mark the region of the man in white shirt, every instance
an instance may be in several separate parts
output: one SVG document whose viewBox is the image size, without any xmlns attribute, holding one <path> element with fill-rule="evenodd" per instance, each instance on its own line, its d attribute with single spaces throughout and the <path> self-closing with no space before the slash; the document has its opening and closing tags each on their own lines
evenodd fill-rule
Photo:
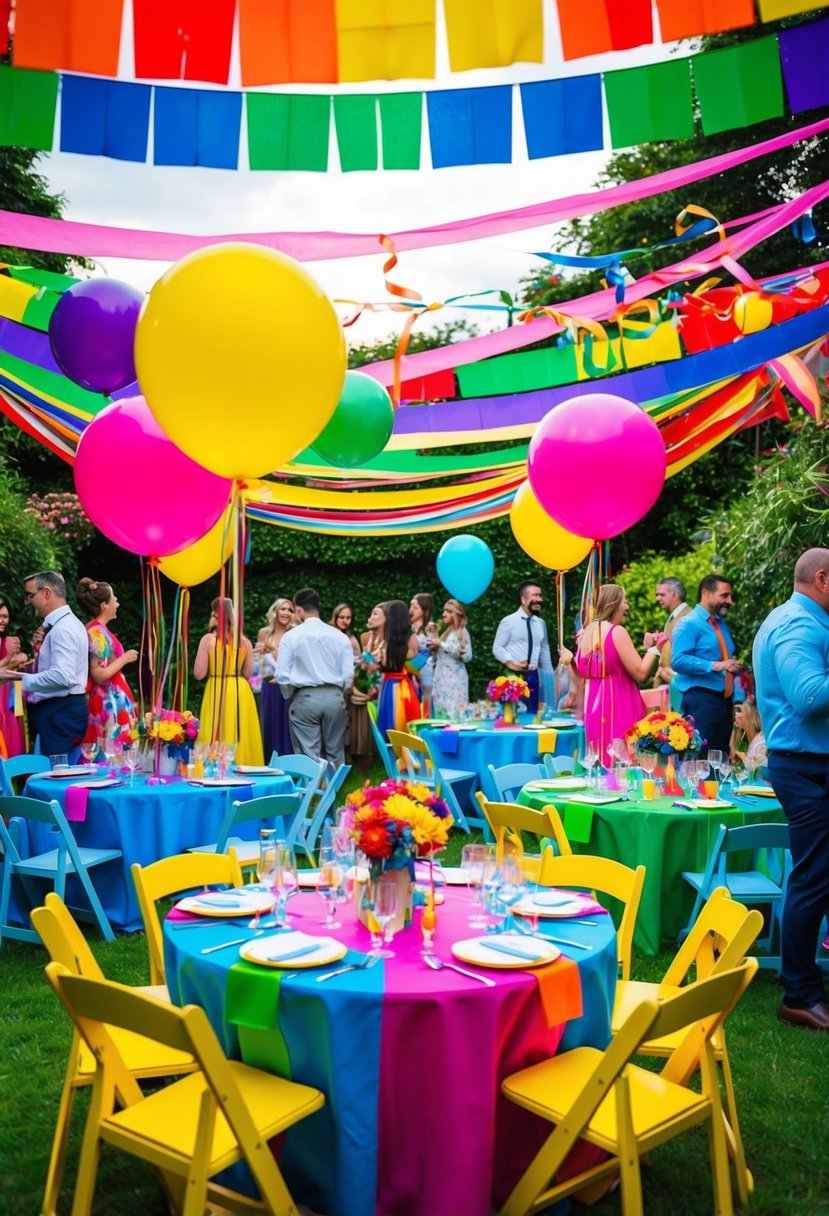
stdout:
<svg viewBox="0 0 829 1216">
<path fill-rule="evenodd" d="M 296 618 L 300 623 L 284 635 L 280 643 L 274 675 L 284 696 L 290 700 L 289 715 L 292 739 L 296 750 L 314 759 L 322 758 L 335 767 L 344 761 L 344 742 L 347 719 L 347 701 L 353 681 L 354 653 L 348 637 L 341 631 L 321 621 L 319 596 L 315 590 L 307 588 L 296 593 L 293 599 Z"/>
<path fill-rule="evenodd" d="M 515 612 L 503 618 L 498 627 L 492 649 L 493 656 L 508 670 L 522 675 L 531 689 L 527 705 L 530 712 L 535 713 L 539 708 L 540 673 L 552 680 L 553 669 L 546 625 L 540 615 L 543 603 L 543 596 L 537 584 L 525 581 L 519 589 L 520 608 Z"/>
<path fill-rule="evenodd" d="M 672 683 L 675 674 L 671 666 L 671 637 L 679 620 L 692 610 L 686 601 L 686 590 L 682 581 L 674 576 L 668 576 L 657 584 L 655 598 L 660 607 L 669 614 L 663 630 L 665 637 L 660 653 L 660 660 L 653 681 L 654 687 L 665 684 L 671 685 L 671 708 L 679 713 L 681 694 Z"/>
<path fill-rule="evenodd" d="M 24 692 L 28 694 L 30 725 L 40 741 L 40 751 L 45 756 L 66 755 L 71 763 L 75 759 L 87 726 L 88 635 L 84 626 L 67 604 L 64 577 L 53 570 L 30 575 L 23 583 L 24 601 L 31 604 L 42 619 L 42 641 L 37 660 L 37 672 L 3 671 L 0 678 L 21 680 Z"/>
</svg>

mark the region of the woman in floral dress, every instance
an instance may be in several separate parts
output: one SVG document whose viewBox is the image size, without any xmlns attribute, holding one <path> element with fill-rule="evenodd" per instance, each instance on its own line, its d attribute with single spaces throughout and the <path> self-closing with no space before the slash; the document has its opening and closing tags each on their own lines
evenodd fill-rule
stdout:
<svg viewBox="0 0 829 1216">
<path fill-rule="evenodd" d="M 467 615 L 464 607 L 456 598 L 446 601 L 442 616 L 445 628 L 441 636 L 431 639 L 430 645 L 435 655 L 435 665 L 432 692 L 432 713 L 455 718 L 459 716 L 460 707 L 469 701 L 469 685 L 466 667 L 472 657 L 472 644 L 467 628 Z"/>
<path fill-rule="evenodd" d="M 86 626 L 89 640 L 89 677 L 87 685 L 88 711 L 88 724 L 84 741 L 102 743 L 104 738 L 116 738 L 125 732 L 129 734 L 135 718 L 135 701 L 122 669 L 139 658 L 136 649 L 125 650 L 119 640 L 109 629 L 109 625 L 116 617 L 119 603 L 111 585 L 105 582 L 82 578 L 77 587 L 77 600 L 82 609 L 93 618 Z"/>
</svg>

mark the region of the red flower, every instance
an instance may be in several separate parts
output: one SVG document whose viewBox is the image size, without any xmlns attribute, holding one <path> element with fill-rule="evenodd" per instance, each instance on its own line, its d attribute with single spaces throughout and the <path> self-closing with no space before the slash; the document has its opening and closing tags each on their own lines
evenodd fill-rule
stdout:
<svg viewBox="0 0 829 1216">
<path fill-rule="evenodd" d="M 386 860 L 392 855 L 393 849 L 386 822 L 371 822 L 361 825 L 361 832 L 359 840 L 359 847 L 364 854 L 373 859 Z"/>
</svg>

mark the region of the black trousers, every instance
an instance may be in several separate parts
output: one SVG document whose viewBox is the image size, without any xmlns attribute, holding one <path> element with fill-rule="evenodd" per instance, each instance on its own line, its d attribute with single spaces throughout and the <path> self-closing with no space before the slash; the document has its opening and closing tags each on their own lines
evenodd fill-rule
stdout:
<svg viewBox="0 0 829 1216">
<path fill-rule="evenodd" d="M 710 689 L 699 687 L 691 687 L 682 694 L 681 711 L 683 715 L 692 717 L 703 741 L 703 752 L 719 750 L 727 756 L 733 723 L 732 718 L 733 703 L 732 698 L 726 698 L 723 694 Z"/>
<path fill-rule="evenodd" d="M 789 878 L 783 916 L 782 935 L 782 979 L 785 1003 L 794 1007 L 808 1008 L 825 998 L 823 973 L 815 961 L 822 918 L 829 913 L 829 756 L 784 755 L 772 752 L 768 762 L 771 784 L 788 820 L 793 868 Z"/>
<path fill-rule="evenodd" d="M 29 704 L 30 725 L 40 740 L 41 753 L 45 756 L 66 754 L 71 762 L 86 731 L 88 718 L 87 701 L 85 693 L 63 697 L 50 698 Z"/>
</svg>

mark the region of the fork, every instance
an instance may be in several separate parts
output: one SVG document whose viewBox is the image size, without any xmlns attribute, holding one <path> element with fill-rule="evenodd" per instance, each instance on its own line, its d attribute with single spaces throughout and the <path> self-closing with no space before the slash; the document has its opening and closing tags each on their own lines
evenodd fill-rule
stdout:
<svg viewBox="0 0 829 1216">
<path fill-rule="evenodd" d="M 316 982 L 319 983 L 354 970 L 360 970 L 369 968 L 375 964 L 379 959 L 378 955 L 368 954 L 356 962 L 346 965 L 346 966 L 317 977 Z"/>
</svg>

